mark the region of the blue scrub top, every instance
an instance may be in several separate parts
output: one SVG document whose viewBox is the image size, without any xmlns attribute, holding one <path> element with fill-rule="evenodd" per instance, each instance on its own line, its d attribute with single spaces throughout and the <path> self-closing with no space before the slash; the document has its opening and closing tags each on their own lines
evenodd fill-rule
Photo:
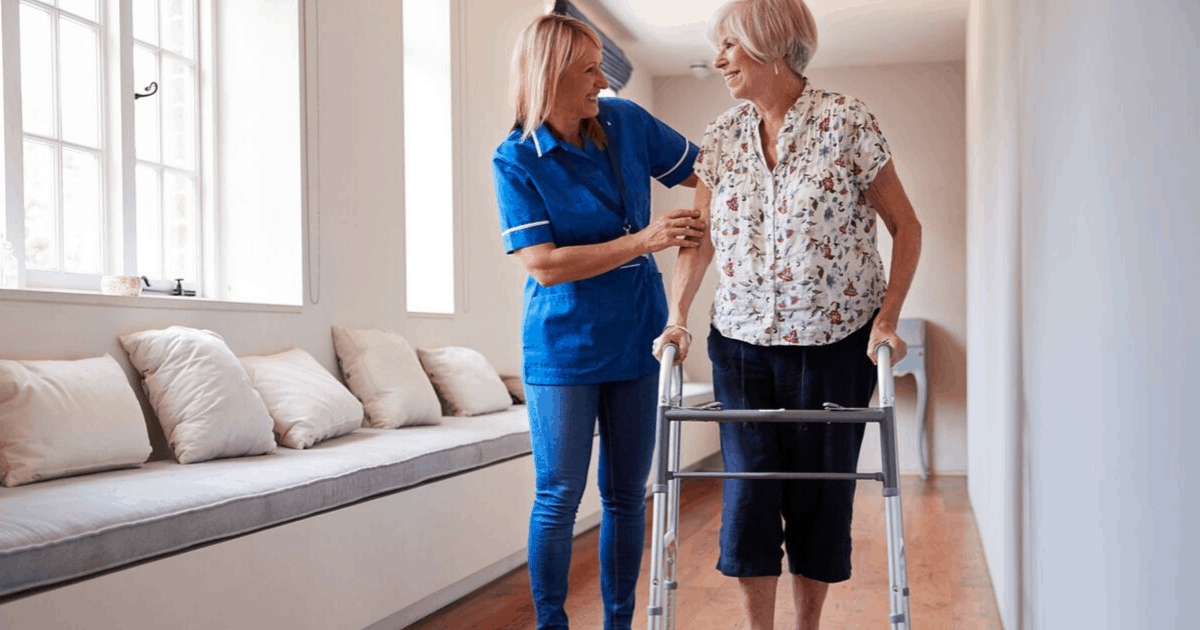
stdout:
<svg viewBox="0 0 1200 630">
<path fill-rule="evenodd" d="M 583 149 L 557 139 L 544 124 L 523 142 L 517 129 L 494 152 L 493 167 L 503 241 L 506 252 L 548 242 L 560 247 L 603 243 L 645 228 L 651 220 L 651 177 L 671 188 L 691 176 L 699 148 L 634 103 L 623 99 L 600 98 L 598 120 L 604 125 L 608 149 L 602 150 L 585 137 Z M 666 324 L 667 308 L 662 279 L 652 256 L 644 256 L 596 277 L 543 288 L 531 276 L 525 284 L 523 318 L 523 378 L 526 383 L 544 385 L 589 384 L 636 379 L 659 369 L 650 346 Z"/>
</svg>

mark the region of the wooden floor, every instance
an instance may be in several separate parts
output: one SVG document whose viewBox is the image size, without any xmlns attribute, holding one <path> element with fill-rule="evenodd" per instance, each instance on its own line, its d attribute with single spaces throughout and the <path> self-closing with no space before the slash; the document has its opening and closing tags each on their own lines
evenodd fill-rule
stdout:
<svg viewBox="0 0 1200 630">
<path fill-rule="evenodd" d="M 967 501 L 966 477 L 932 477 L 927 481 L 905 476 L 902 488 L 913 627 L 924 630 L 1002 629 L 992 589 L 985 565 L 976 525 Z M 684 480 L 681 498 L 681 533 L 677 629 L 745 629 L 736 581 L 720 575 L 714 568 L 718 553 L 721 489 L 719 480 Z M 853 578 L 848 582 L 832 586 L 823 612 L 822 629 L 863 628 L 888 628 L 887 557 L 883 504 L 878 483 L 859 482 L 855 508 Z M 535 621 L 527 572 L 523 566 L 477 592 L 445 608 L 413 626 L 408 630 L 535 630 Z M 604 625 L 598 590 L 597 528 L 576 538 L 567 609 L 572 628 L 591 629 Z M 782 578 L 777 599 L 776 630 L 795 629 L 795 615 L 790 596 L 790 583 Z M 644 559 L 634 629 L 646 628 L 645 602 L 648 595 L 648 560 Z"/>
</svg>

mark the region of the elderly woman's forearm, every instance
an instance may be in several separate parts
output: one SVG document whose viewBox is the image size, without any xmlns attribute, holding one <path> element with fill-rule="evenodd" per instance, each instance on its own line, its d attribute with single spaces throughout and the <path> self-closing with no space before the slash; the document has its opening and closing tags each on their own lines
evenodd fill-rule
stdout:
<svg viewBox="0 0 1200 630">
<path fill-rule="evenodd" d="M 685 326 L 690 308 L 714 253 L 712 242 L 705 238 L 699 247 L 691 249 L 681 249 L 678 255 L 671 285 L 671 303 L 669 324 Z"/>
<path fill-rule="evenodd" d="M 893 324 L 897 322 L 903 305 L 915 275 L 922 244 L 922 228 L 919 222 L 914 221 L 897 227 L 893 237 L 893 254 L 887 290 L 878 318 Z"/>
</svg>

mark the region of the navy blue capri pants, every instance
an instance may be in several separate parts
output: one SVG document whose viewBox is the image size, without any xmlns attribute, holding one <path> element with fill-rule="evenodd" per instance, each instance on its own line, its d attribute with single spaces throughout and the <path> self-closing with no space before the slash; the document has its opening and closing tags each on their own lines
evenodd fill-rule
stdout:
<svg viewBox="0 0 1200 630">
<path fill-rule="evenodd" d="M 728 577 L 779 576 L 785 548 L 791 573 L 830 584 L 850 579 L 851 523 L 855 481 L 724 480 L 720 553 L 717 569 Z M 868 407 L 877 379 L 876 370 L 866 353 L 873 319 L 843 340 L 823 346 L 759 346 L 723 337 L 715 328 L 710 331 L 708 346 L 713 365 L 715 397 L 727 409 L 821 409 L 826 401 L 849 407 Z M 855 472 L 865 428 L 863 424 L 731 422 L 719 425 L 724 469 L 730 472 Z"/>
</svg>

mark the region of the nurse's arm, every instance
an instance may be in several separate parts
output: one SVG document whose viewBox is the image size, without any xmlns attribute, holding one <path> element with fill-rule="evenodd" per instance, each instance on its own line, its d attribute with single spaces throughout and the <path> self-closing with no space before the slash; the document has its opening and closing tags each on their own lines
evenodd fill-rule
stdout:
<svg viewBox="0 0 1200 630">
<path fill-rule="evenodd" d="M 694 173 L 678 185 L 685 187 L 692 188 L 696 188 L 700 181 L 697 175 Z"/>
<path fill-rule="evenodd" d="M 640 256 L 660 251 L 669 247 L 680 247 L 682 251 L 698 246 L 702 236 L 708 234 L 706 225 L 697 219 L 699 213 L 691 209 L 679 209 L 654 219 L 644 230 L 602 243 L 589 245 L 558 247 L 551 243 L 543 243 L 515 250 L 514 254 L 533 278 L 544 287 L 594 277 L 626 264 Z"/>
</svg>

